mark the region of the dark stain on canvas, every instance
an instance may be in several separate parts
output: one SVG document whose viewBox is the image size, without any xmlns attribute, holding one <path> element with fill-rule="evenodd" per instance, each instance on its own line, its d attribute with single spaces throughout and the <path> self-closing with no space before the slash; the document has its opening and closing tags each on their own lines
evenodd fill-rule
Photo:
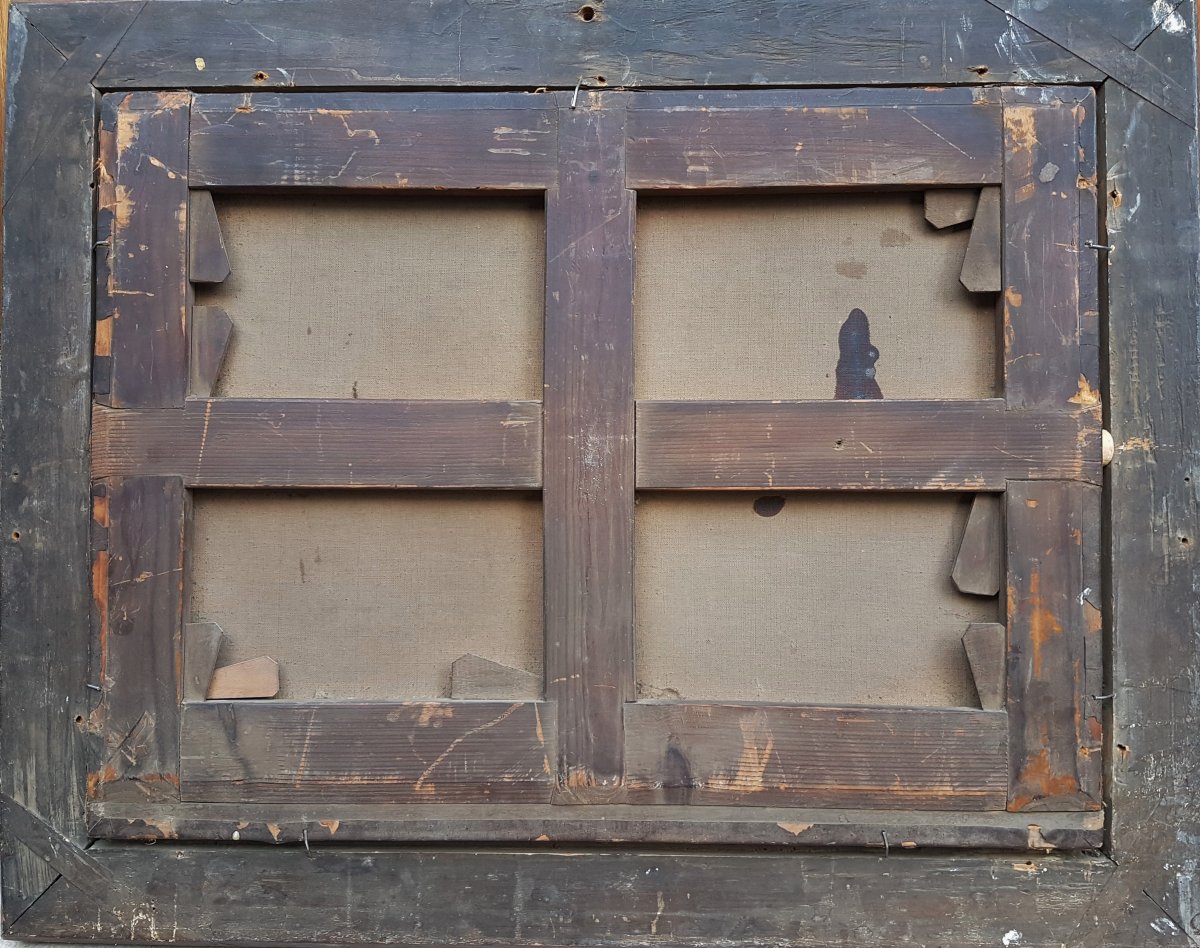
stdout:
<svg viewBox="0 0 1200 948">
<path fill-rule="evenodd" d="M 881 354 L 871 342 L 869 320 L 862 310 L 854 308 L 839 330 L 839 358 L 836 368 L 835 399 L 882 399 L 883 395 L 877 382 L 875 364 Z"/>
</svg>

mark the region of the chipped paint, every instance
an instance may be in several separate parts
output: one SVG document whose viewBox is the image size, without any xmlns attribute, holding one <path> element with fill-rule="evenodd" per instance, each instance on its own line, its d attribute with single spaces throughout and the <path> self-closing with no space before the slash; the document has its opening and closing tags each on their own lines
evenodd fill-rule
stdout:
<svg viewBox="0 0 1200 948">
<path fill-rule="evenodd" d="M 1068 399 L 1069 403 L 1087 407 L 1093 407 L 1101 405 L 1101 396 L 1099 390 L 1092 387 L 1086 377 L 1081 374 L 1078 380 L 1078 390 L 1076 394 Z"/>
<path fill-rule="evenodd" d="M 776 825 L 793 836 L 798 836 L 814 826 L 816 824 L 801 822 L 778 822 Z"/>
<path fill-rule="evenodd" d="M 326 829 L 330 836 L 335 836 L 340 826 L 340 820 L 334 819 L 329 820 L 323 820 L 319 821 L 319 825 Z"/>
</svg>

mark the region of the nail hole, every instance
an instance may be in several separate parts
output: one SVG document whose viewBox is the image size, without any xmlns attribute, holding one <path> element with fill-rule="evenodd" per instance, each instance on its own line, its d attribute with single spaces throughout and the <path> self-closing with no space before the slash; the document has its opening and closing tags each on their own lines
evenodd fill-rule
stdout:
<svg viewBox="0 0 1200 948">
<path fill-rule="evenodd" d="M 260 70 L 255 73 L 253 77 L 256 82 L 265 82 L 268 78 L 268 74 L 264 71 Z"/>
<path fill-rule="evenodd" d="M 20 531 L 13 531 L 12 536 L 13 541 L 19 541 L 21 537 Z"/>
<path fill-rule="evenodd" d="M 1190 538 L 1186 536 L 1180 536 L 1180 540 L 1181 544 L 1185 546 L 1190 544 Z"/>
<path fill-rule="evenodd" d="M 1116 747 L 1119 752 L 1126 755 L 1129 751 L 1129 747 L 1125 744 L 1117 743 Z"/>
<path fill-rule="evenodd" d="M 773 517 L 780 513 L 784 507 L 786 502 L 784 497 L 779 495 L 769 495 L 757 498 L 753 504 L 754 512 L 760 516 L 765 517 Z"/>
<path fill-rule="evenodd" d="M 1118 189 L 1114 188 L 1109 192 L 1109 196 L 1115 208 L 1116 207 L 1120 207 L 1122 203 L 1122 196 Z"/>
<path fill-rule="evenodd" d="M 986 76 L 989 72 L 989 67 L 986 65 L 979 65 L 968 67 L 968 70 L 975 73 L 980 76 Z"/>
<path fill-rule="evenodd" d="M 607 84 L 607 78 L 601 75 L 600 76 L 596 76 L 594 81 L 598 85 L 603 86 Z"/>
<path fill-rule="evenodd" d="M 76 725 L 80 725 L 83 723 L 84 719 L 82 715 L 76 715 L 74 719 Z"/>
<path fill-rule="evenodd" d="M 596 11 L 594 7 L 589 5 L 584 5 L 578 10 L 577 15 L 580 19 L 586 22 L 592 21 L 596 15 Z"/>
</svg>

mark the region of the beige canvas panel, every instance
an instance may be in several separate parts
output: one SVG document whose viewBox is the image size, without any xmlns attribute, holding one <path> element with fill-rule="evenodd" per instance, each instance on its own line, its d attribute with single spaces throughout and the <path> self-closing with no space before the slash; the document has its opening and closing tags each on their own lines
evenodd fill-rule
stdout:
<svg viewBox="0 0 1200 948">
<path fill-rule="evenodd" d="M 960 640 L 970 622 L 997 621 L 998 600 L 960 595 L 952 586 L 950 573 L 969 509 L 968 496 L 791 494 L 779 513 L 765 518 L 754 511 L 755 494 L 648 494 L 640 495 L 636 513 L 636 664 L 639 697 L 885 705 L 978 706 Z"/>
<path fill-rule="evenodd" d="M 236 325 L 216 395 L 236 397 L 421 398 L 540 399 L 544 297 L 544 211 L 541 200 L 531 199 L 221 196 L 215 201 L 233 273 L 223 285 L 198 288 L 196 302 L 225 308 Z"/>
<path fill-rule="evenodd" d="M 542 558 L 540 497 L 526 493 L 323 493 L 196 492 L 190 575 L 190 615 L 219 623 L 226 633 L 221 665 L 268 654 L 280 663 L 284 699 L 435 699 L 449 696 L 450 663 L 467 652 L 534 673 L 540 683 L 542 671 Z M 532 699 L 537 693 L 510 696 Z"/>
<path fill-rule="evenodd" d="M 636 394 L 643 399 L 824 399 L 834 397 L 839 328 L 854 307 L 864 310 L 870 322 L 872 342 L 880 352 L 876 376 L 885 398 L 981 398 L 997 394 L 995 297 L 970 295 L 958 282 L 969 230 L 936 231 L 925 221 L 921 193 L 892 193 L 639 199 L 636 271 Z"/>
</svg>

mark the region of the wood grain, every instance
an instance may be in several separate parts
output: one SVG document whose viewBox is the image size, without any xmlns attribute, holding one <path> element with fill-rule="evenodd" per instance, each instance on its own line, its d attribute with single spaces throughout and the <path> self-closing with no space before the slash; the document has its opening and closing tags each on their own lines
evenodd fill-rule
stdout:
<svg viewBox="0 0 1200 948">
<path fill-rule="evenodd" d="M 539 402 L 189 399 L 183 409 L 134 411 L 95 407 L 93 416 L 92 467 L 94 478 L 134 474 L 175 474 L 190 487 L 466 487 L 537 488 L 541 478 L 541 415 Z"/>
<path fill-rule="evenodd" d="M 1002 400 L 958 401 L 866 401 L 790 402 L 637 402 L 637 476 L 639 488 L 743 489 L 748 488 L 934 490 L 1003 490 L 1008 478 L 1064 478 L 1099 483 L 1099 429 L 1064 411 L 1006 411 Z"/>
<path fill-rule="evenodd" d="M 1093 409 L 1098 412 L 1100 398 L 1094 377 L 1081 358 L 1081 330 L 1086 311 L 1095 308 L 1095 266 L 1080 266 L 1096 252 L 1083 244 L 1095 232 L 1096 192 L 1088 186 L 1088 154 L 1094 154 L 1094 142 L 1083 142 L 1079 128 L 1094 105 L 1090 90 L 1042 103 L 1037 97 L 1006 91 L 1003 280 L 1004 393 L 1010 406 Z"/>
<path fill-rule="evenodd" d="M 593 95 L 582 95 L 578 110 L 563 109 L 560 118 L 560 182 L 547 195 L 547 283 L 545 345 L 545 461 L 544 508 L 546 696 L 557 704 L 560 778 L 564 794 L 579 803 L 603 799 L 618 789 L 623 773 L 622 706 L 632 695 L 633 610 L 632 541 L 634 482 L 633 318 L 632 310 L 634 195 L 624 185 L 624 111 L 616 109 L 600 110 Z"/>
<path fill-rule="evenodd" d="M 96 722 L 104 732 L 110 756 L 98 772 L 88 776 L 88 790 L 91 797 L 154 799 L 178 799 L 179 709 L 184 684 L 181 678 L 184 545 L 189 498 L 179 477 L 135 477 L 109 479 L 107 494 L 109 518 L 107 568 L 107 601 L 99 640 L 101 703 Z"/>
<path fill-rule="evenodd" d="M 1116 454 L 1109 468 L 1103 518 L 1105 586 L 1086 600 L 1092 608 L 1103 604 L 1106 644 L 1112 656 L 1106 684 L 1090 693 L 1114 697 L 1092 703 L 1090 715 L 1104 716 L 1110 754 L 1105 782 L 1112 813 L 1110 843 L 1112 854 L 1122 865 L 1140 864 L 1146 874 L 1121 883 L 1147 892 L 1167 906 L 1200 904 L 1200 877 L 1158 868 L 1184 861 L 1196 851 L 1190 832 L 1178 832 L 1198 819 L 1194 776 L 1200 772 L 1200 690 L 1200 616 L 1195 608 L 1200 581 L 1200 535 L 1197 531 L 1197 493 L 1200 435 L 1195 411 L 1200 397 L 1200 225 L 1200 146 L 1195 131 L 1119 85 L 1109 84 L 1103 97 L 1105 153 L 1141 159 L 1108 164 L 1100 189 L 1107 199 L 1107 241 L 1120 249 L 1107 255 L 1106 278 L 1106 392 Z M 1180 79 L 1195 55 L 1196 33 L 1157 31 L 1138 48 L 1162 67 L 1171 62 Z M 1097 933 L 1115 941 L 1126 933 L 1112 924 Z"/>
<path fill-rule="evenodd" d="M 120 407 L 181 407 L 188 385 L 188 314 L 190 294 L 187 271 L 188 241 L 188 118 L 191 96 L 183 92 L 139 93 L 105 95 L 101 119 L 97 212 L 99 229 L 108 242 L 108 251 L 97 281 L 97 319 L 110 321 L 111 381 L 107 403 Z"/>
<path fill-rule="evenodd" d="M 1010 710 L 1011 769 L 1010 810 L 1093 809 L 1101 807 L 1097 760 L 1102 751 L 1102 732 L 1100 720 L 1089 713 L 1087 662 L 1089 652 L 1100 649 L 1100 626 L 1092 619 L 1084 573 L 1086 551 L 1082 536 L 1088 520 L 1099 512 L 1099 487 L 1084 484 L 1012 481 L 1006 495 L 1007 544 L 1008 652 L 1007 706 Z"/>
<path fill-rule="evenodd" d="M 229 5 L 216 0 L 183 7 L 149 5 L 96 77 L 101 87 L 324 88 L 339 86 L 573 88 L 582 71 L 628 87 L 719 85 L 912 85 L 1100 81 L 1100 73 L 1034 31 L 1022 30 L 1014 37 L 1009 17 L 980 0 L 889 1 L 883 8 L 850 6 L 831 0 L 814 0 L 792 11 L 758 0 L 732 8 L 723 0 L 697 0 L 682 19 L 676 10 L 635 0 L 606 0 L 602 15 L 583 21 L 575 4 L 558 6 L 527 0 L 502 5 L 397 7 L 389 0 L 314 0 L 299 7 L 255 0 Z M 54 34 L 70 41 L 76 34 L 70 22 Z"/>
<path fill-rule="evenodd" d="M 390 95 L 330 94 L 315 102 L 289 102 L 275 97 L 215 95 L 197 97 L 192 126 L 189 175 L 197 186 L 255 188 L 283 186 L 391 189 L 423 188 L 537 190 L 551 185 L 557 176 L 556 116 L 551 96 L 511 95 L 512 109 L 441 108 L 435 97 L 425 96 L 420 111 Z"/>
<path fill-rule="evenodd" d="M 1007 788 L 1008 723 L 1005 713 L 949 709 L 845 708 L 740 704 L 673 703 L 633 703 L 626 705 L 627 777 L 630 800 L 661 803 L 883 807 L 887 808 L 984 810 L 1004 808 Z"/>
<path fill-rule="evenodd" d="M 537 702 L 330 703 L 205 701 L 184 704 L 182 727 L 181 788 L 184 800 L 270 803 L 303 801 L 401 803 L 548 802 L 554 781 L 551 764 L 554 741 L 553 710 Z"/>
<path fill-rule="evenodd" d="M 90 402 L 93 212 L 97 94 L 83 74 L 17 12 L 11 18 L 11 60 L 21 64 L 8 75 L 3 250 L 3 357 L 0 361 L 0 454 L 5 460 L 5 476 L 0 479 L 0 584 L 4 591 L 0 626 L 0 742 L 4 748 L 0 791 L 50 824 L 75 845 L 86 845 L 82 787 L 100 742 L 79 732 L 74 719 L 91 711 L 95 693 L 86 688 L 90 671 L 89 473 L 86 441 Z M 7 926 L 26 910 L 59 873 L 25 845 L 6 845 L 0 850 L 3 922 Z M 129 24 L 124 11 L 114 9 L 106 21 L 94 22 L 92 56 Z"/>
<path fill-rule="evenodd" d="M 1001 176 L 1001 112 L 997 106 L 856 105 L 852 98 L 837 107 L 808 106 L 802 93 L 797 93 L 792 107 L 741 109 L 708 108 L 639 109 L 630 111 L 627 173 L 631 189 L 673 189 L 771 187 L 832 187 L 943 186 L 997 183 Z"/>
</svg>

